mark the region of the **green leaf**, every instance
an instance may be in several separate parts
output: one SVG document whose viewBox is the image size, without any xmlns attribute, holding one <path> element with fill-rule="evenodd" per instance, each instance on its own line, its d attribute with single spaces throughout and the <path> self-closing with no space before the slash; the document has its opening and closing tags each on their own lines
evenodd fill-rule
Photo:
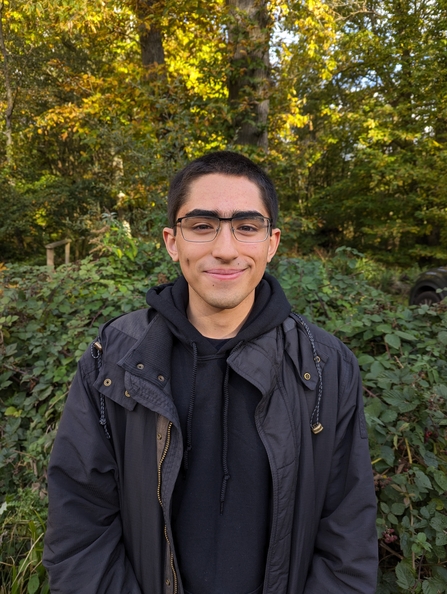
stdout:
<svg viewBox="0 0 447 594">
<path fill-rule="evenodd" d="M 380 451 L 381 456 L 390 467 L 394 464 L 395 454 L 394 450 L 388 446 L 381 446 Z"/>
<path fill-rule="evenodd" d="M 358 362 L 360 366 L 364 366 L 374 362 L 376 360 L 371 355 L 367 354 L 361 354 L 358 358 Z"/>
<path fill-rule="evenodd" d="M 380 375 L 383 373 L 384 369 L 383 365 L 379 362 L 381 361 L 376 360 L 371 366 L 370 372 L 369 372 L 368 376 L 369 376 L 374 379 L 375 379 Z"/>
<path fill-rule="evenodd" d="M 436 468 L 440 465 L 439 464 L 438 459 L 436 455 L 429 451 L 427 451 L 423 453 L 423 457 L 424 461 L 428 468 L 429 466 Z"/>
<path fill-rule="evenodd" d="M 432 489 L 432 485 L 430 480 L 428 476 L 424 473 L 422 471 L 416 470 L 415 473 L 415 482 L 416 484 L 423 492 L 429 489 Z"/>
<path fill-rule="evenodd" d="M 416 341 L 417 339 L 417 337 L 412 334 L 405 332 L 397 330 L 394 332 L 401 338 L 408 341 Z"/>
<path fill-rule="evenodd" d="M 430 522 L 430 526 L 437 532 L 444 532 L 447 528 L 447 516 L 443 515 L 438 512 L 436 512 L 434 517 L 432 518 Z"/>
<path fill-rule="evenodd" d="M 442 566 L 437 565 L 433 567 L 433 575 L 437 577 L 446 588 L 447 584 L 447 568 Z"/>
<path fill-rule="evenodd" d="M 434 387 L 436 393 L 440 396 L 444 398 L 447 398 L 447 386 L 443 384 L 438 384 L 438 385 Z"/>
<path fill-rule="evenodd" d="M 395 568 L 395 573 L 397 578 L 397 582 L 399 587 L 405 589 L 403 590 L 408 590 L 413 587 L 416 581 L 413 571 L 410 567 L 405 561 L 401 561 Z"/>
<path fill-rule="evenodd" d="M 23 411 L 19 410 L 18 410 L 13 406 L 9 406 L 4 412 L 5 416 L 9 416 L 19 418 L 21 415 Z"/>
<path fill-rule="evenodd" d="M 394 348 L 399 349 L 401 345 L 401 341 L 399 337 L 395 334 L 386 334 L 385 337 L 385 342 L 390 346 Z"/>
<path fill-rule="evenodd" d="M 388 521 L 392 524 L 394 525 L 398 525 L 399 523 L 399 522 L 395 515 L 391 513 L 390 512 L 387 516 Z"/>
<path fill-rule="evenodd" d="M 438 470 L 434 471 L 433 476 L 437 485 L 439 486 L 442 491 L 447 492 L 447 476 L 444 472 Z"/>
<path fill-rule="evenodd" d="M 438 594 L 446 591 L 445 587 L 446 585 L 443 580 L 436 576 L 437 577 L 432 577 L 428 580 L 424 580 L 422 583 L 422 588 L 423 594 Z"/>
<path fill-rule="evenodd" d="M 403 503 L 393 503 L 391 507 L 391 509 L 392 513 L 398 516 L 398 515 L 402 515 L 405 511 L 406 507 Z"/>
<path fill-rule="evenodd" d="M 391 408 L 389 408 L 383 412 L 380 416 L 380 418 L 385 424 L 392 423 L 396 419 L 398 415 L 397 411 Z"/>
<path fill-rule="evenodd" d="M 388 334 L 393 332 L 393 328 L 390 325 L 386 324 L 380 324 L 376 326 L 376 331 L 377 331 L 384 334 Z"/>
<path fill-rule="evenodd" d="M 28 594 L 35 594 L 35 592 L 37 592 L 40 583 L 39 578 L 36 574 L 34 574 L 30 576 L 28 583 Z"/>
<path fill-rule="evenodd" d="M 446 532 L 442 533 L 437 532 L 439 533 L 436 534 L 436 538 L 435 542 L 437 546 L 445 547 L 447 544 L 447 534 Z"/>
</svg>

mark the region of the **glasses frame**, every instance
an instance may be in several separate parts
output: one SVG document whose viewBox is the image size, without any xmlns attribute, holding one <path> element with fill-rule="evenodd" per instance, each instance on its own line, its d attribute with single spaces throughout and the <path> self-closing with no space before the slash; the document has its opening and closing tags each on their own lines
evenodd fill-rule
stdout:
<svg viewBox="0 0 447 594">
<path fill-rule="evenodd" d="M 180 225 L 181 234 L 184 240 L 191 243 L 209 243 L 215 240 L 221 229 L 221 222 L 230 222 L 230 227 L 234 238 L 241 243 L 264 243 L 272 233 L 272 219 L 261 215 L 246 216 L 236 215 L 232 217 L 222 217 L 210 215 L 187 215 L 177 219 L 174 224 L 174 227 Z M 220 221 L 213 239 L 199 240 L 192 240 L 185 237 L 183 230 L 182 221 L 186 219 L 197 218 L 217 220 Z M 239 220 L 247 219 L 251 218 L 262 218 L 267 222 L 265 239 L 253 241 L 245 241 L 238 238 L 235 233 L 235 230 L 232 224 L 233 220 Z"/>
</svg>

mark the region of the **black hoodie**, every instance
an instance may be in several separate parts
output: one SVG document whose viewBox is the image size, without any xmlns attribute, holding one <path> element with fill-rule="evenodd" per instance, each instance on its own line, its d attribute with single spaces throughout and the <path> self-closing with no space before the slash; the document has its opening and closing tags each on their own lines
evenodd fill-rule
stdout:
<svg viewBox="0 0 447 594">
<path fill-rule="evenodd" d="M 153 288 L 147 293 L 147 302 L 163 316 L 175 339 L 171 359 L 173 397 L 178 411 L 183 434 L 185 451 L 182 471 L 177 481 L 173 496 L 172 519 L 175 542 L 183 585 L 188 594 L 245 594 L 261 592 L 270 530 L 270 472 L 268 458 L 255 426 L 254 415 L 261 394 L 251 383 L 230 371 L 226 361 L 232 350 L 278 326 L 288 317 L 291 308 L 278 282 L 266 273 L 256 290 L 254 306 L 245 324 L 236 337 L 223 341 L 212 340 L 201 335 L 187 320 L 188 285 L 182 276 L 175 283 Z"/>
</svg>

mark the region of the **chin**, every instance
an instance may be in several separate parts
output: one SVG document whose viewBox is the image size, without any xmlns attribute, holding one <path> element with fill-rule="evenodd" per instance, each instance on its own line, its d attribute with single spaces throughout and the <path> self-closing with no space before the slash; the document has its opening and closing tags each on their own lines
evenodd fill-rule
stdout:
<svg viewBox="0 0 447 594">
<path fill-rule="evenodd" d="M 220 295 L 213 298 L 208 297 L 207 301 L 208 305 L 217 309 L 233 309 L 239 306 L 248 296 L 244 296 L 242 297 L 234 295 L 228 295 L 224 296 Z"/>
</svg>

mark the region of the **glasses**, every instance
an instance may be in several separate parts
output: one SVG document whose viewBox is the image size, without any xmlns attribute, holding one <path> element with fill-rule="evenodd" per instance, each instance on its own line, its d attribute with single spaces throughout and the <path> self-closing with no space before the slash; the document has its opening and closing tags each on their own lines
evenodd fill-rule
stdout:
<svg viewBox="0 0 447 594">
<path fill-rule="evenodd" d="M 185 241 L 202 243 L 203 242 L 212 242 L 217 236 L 221 227 L 221 222 L 226 221 L 230 222 L 231 229 L 234 236 L 237 241 L 245 243 L 256 243 L 265 241 L 269 235 L 272 222 L 270 218 L 259 216 L 253 216 L 249 217 L 241 216 L 229 217 L 229 218 L 209 216 L 187 216 L 177 219 L 174 225 L 180 225 L 181 233 Z"/>
</svg>

